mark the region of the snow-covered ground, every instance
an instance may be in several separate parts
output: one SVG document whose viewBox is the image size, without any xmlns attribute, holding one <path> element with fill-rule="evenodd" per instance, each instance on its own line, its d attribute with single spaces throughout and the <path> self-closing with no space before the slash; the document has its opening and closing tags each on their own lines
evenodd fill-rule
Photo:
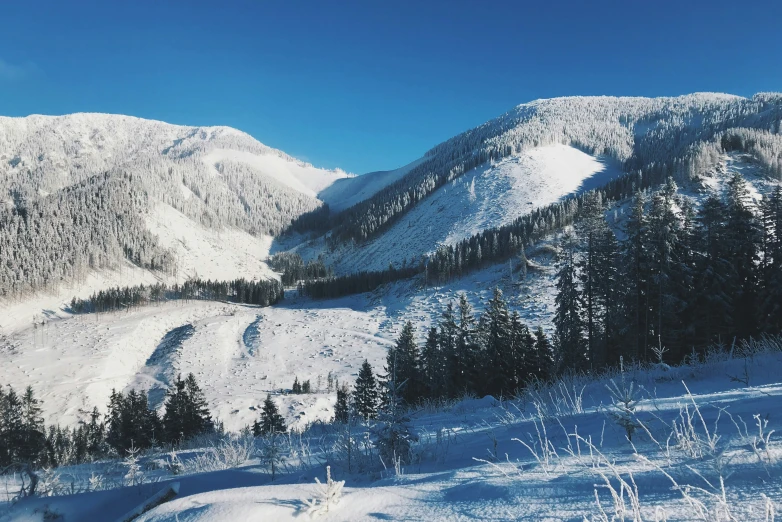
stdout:
<svg viewBox="0 0 782 522">
<path fill-rule="evenodd" d="M 550 204 L 569 194 L 599 186 L 620 175 L 621 171 L 615 164 L 603 158 L 591 156 L 575 148 L 563 145 L 550 145 L 529 150 L 517 156 L 506 158 L 494 164 L 486 164 L 474 169 L 438 190 L 406 214 L 382 235 L 360 246 L 344 246 L 326 254 L 327 262 L 333 264 L 337 273 L 348 273 L 360 270 L 384 270 L 391 262 L 400 264 L 405 260 L 434 251 L 441 244 L 452 244 L 488 228 L 507 224 L 537 208 Z M 315 241 L 298 249 L 303 257 L 316 257 L 324 249 L 321 241 Z"/>
<path fill-rule="evenodd" d="M 44 512 L 63 514 L 66 520 L 113 521 L 173 481 L 180 484 L 179 495 L 137 519 L 147 522 L 308 519 L 304 499 L 317 498 L 315 476 L 325 481 L 325 465 L 330 465 L 335 480 L 347 480 L 341 499 L 320 520 L 418 520 L 663 521 L 771 521 L 782 506 L 782 446 L 776 433 L 782 413 L 782 389 L 777 370 L 782 361 L 779 341 L 732 354 L 722 352 L 690 366 L 637 368 L 596 378 L 570 377 L 551 386 L 533 390 L 517 400 L 468 399 L 436 409 L 426 408 L 412 414 L 412 427 L 418 436 L 412 463 L 396 471 L 377 464 L 365 472 L 348 471 L 345 461 L 331 449 L 335 439 L 319 428 L 287 441 L 288 459 L 275 480 L 252 454 L 244 464 L 210 472 L 187 464 L 196 461 L 199 451 L 180 451 L 186 470 L 180 477 L 147 465 L 145 485 L 78 494 L 27 499 L 13 506 L 0 521 L 42 521 Z M 103 477 L 107 488 L 124 473 L 120 464 L 115 470 L 100 463 L 61 469 L 59 495 L 94 474 Z M 613 380 L 623 391 L 633 385 L 635 432 L 630 443 L 617 419 L 609 386 Z M 166 462 L 166 454 L 145 460 Z M 730 378 L 746 375 L 748 385 Z M 357 426 L 354 435 L 358 439 L 366 428 Z"/>
<path fill-rule="evenodd" d="M 332 184 L 322 190 L 318 194 L 318 198 L 327 203 L 333 212 L 338 212 L 369 198 L 387 186 L 397 181 L 403 177 L 425 159 L 421 158 L 405 166 L 394 170 L 373 172 L 358 176 L 335 180 Z"/>
</svg>

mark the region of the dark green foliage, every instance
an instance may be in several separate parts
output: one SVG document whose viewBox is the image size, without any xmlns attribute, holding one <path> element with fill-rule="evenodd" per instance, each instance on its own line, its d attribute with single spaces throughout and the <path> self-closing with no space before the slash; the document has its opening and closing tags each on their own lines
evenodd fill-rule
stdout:
<svg viewBox="0 0 782 522">
<path fill-rule="evenodd" d="M 302 280 L 315 280 L 332 276 L 333 272 L 330 267 L 326 267 L 322 259 L 312 260 L 305 264 L 300 255 L 294 252 L 282 252 L 272 256 L 269 260 L 269 266 L 277 272 L 281 273 L 281 280 L 284 286 L 291 286 Z"/>
<path fill-rule="evenodd" d="M 394 347 L 390 349 L 387 355 L 386 370 L 387 379 L 394 374 L 398 380 L 407 382 L 401 398 L 406 402 L 411 403 L 418 399 L 424 391 L 421 380 L 420 357 L 420 352 L 415 339 L 415 332 L 412 324 L 409 320 L 404 326 Z M 384 395 L 383 402 L 388 399 Z"/>
<path fill-rule="evenodd" d="M 276 435 L 286 433 L 287 428 L 283 418 L 280 414 L 276 405 L 269 394 L 263 404 L 260 420 L 255 422 L 253 428 L 253 434 L 256 436 L 263 436 Z"/>
<path fill-rule="evenodd" d="M 586 341 L 584 334 L 585 327 L 583 318 L 584 300 L 583 295 L 578 285 L 578 277 L 575 258 L 575 246 L 572 238 L 566 238 L 563 250 L 563 258 L 561 267 L 557 275 L 557 283 L 556 310 L 554 320 L 559 359 L 558 363 L 561 370 L 579 370 L 587 367 Z"/>
<path fill-rule="evenodd" d="M 107 422 L 107 443 L 120 455 L 125 455 L 129 448 L 146 449 L 151 447 L 156 443 L 162 442 L 164 438 L 163 426 L 157 412 L 149 408 L 147 394 L 143 391 L 139 392 L 132 390 L 126 395 L 112 390 L 108 407 Z"/>
<path fill-rule="evenodd" d="M 267 306 L 277 303 L 284 297 L 283 285 L 275 279 L 259 281 L 248 281 L 244 279 L 229 281 L 217 281 L 195 279 L 169 286 L 160 283 L 149 286 L 142 285 L 131 287 L 115 288 L 99 291 L 85 301 L 74 298 L 71 302 L 71 312 L 76 313 L 96 313 L 132 308 L 148 304 L 172 300 L 215 300 Z"/>
<path fill-rule="evenodd" d="M 373 372 L 371 366 L 366 359 L 360 368 L 353 394 L 353 405 L 357 415 L 366 420 L 370 420 L 376 418 L 379 398 L 378 395 L 378 384 Z"/>
<path fill-rule="evenodd" d="M 203 393 L 197 385 L 194 375 L 190 373 L 184 381 L 178 374 L 173 386 L 168 392 L 165 407 L 165 412 L 162 419 L 164 431 L 165 441 L 174 444 L 180 443 L 197 435 L 213 431 L 214 427 Z"/>
<path fill-rule="evenodd" d="M 350 394 L 346 384 L 337 389 L 337 395 L 336 400 L 334 421 L 340 424 L 344 424 L 348 423 L 350 416 Z"/>
</svg>

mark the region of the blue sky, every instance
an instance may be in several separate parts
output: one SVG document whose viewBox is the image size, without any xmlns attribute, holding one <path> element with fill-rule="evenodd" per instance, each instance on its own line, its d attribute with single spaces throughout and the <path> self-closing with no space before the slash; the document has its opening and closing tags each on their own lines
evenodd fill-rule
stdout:
<svg viewBox="0 0 782 522">
<path fill-rule="evenodd" d="M 262 142 L 323 167 L 338 167 L 357 173 L 394 168 L 417 158 L 437 143 L 532 99 L 569 95 L 675 95 L 698 91 L 719 91 L 748 96 L 759 91 L 782 90 L 782 2 L 698 1 L 513 1 L 471 2 L 294 0 L 280 1 L 167 2 L 61 1 L 0 2 L 0 115 L 57 114 L 85 111 L 120 113 L 190 125 L 229 125 L 248 132 Z"/>
</svg>

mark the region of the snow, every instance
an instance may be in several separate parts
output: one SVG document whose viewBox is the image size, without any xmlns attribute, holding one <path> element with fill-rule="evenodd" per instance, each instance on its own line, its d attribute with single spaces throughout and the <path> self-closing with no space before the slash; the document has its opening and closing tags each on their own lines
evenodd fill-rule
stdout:
<svg viewBox="0 0 782 522">
<path fill-rule="evenodd" d="M 309 164 L 297 161 L 290 161 L 276 155 L 260 155 L 245 151 L 225 149 L 214 149 L 201 159 L 210 166 L 226 161 L 231 161 L 246 164 L 264 175 L 271 177 L 287 186 L 312 197 L 317 197 L 318 193 L 341 179 L 350 179 L 346 173 L 338 169 L 329 171 L 316 168 Z"/>
<path fill-rule="evenodd" d="M 601 520 L 595 494 L 610 516 L 615 512 L 602 475 L 619 491 L 618 477 L 637 487 L 639 507 L 644 520 L 722 520 L 716 510 L 729 511 L 736 520 L 763 521 L 769 505 L 778 512 L 782 501 L 782 447 L 773 433 L 768 444 L 758 446 L 759 434 L 754 417 L 771 420 L 765 430 L 777 429 L 782 409 L 782 389 L 776 369 L 782 362 L 782 353 L 773 348 L 756 352 L 747 359 L 716 353 L 701 363 L 667 370 L 628 368 L 623 377 L 640 389 L 638 415 L 654 440 L 641 429 L 631 443 L 609 414 L 610 398 L 605 384 L 622 379 L 615 373 L 592 378 L 571 377 L 553 386 L 513 401 L 490 398 L 468 399 L 439 408 L 417 411 L 411 419 L 420 441 L 413 447 L 421 459 L 403 467 L 399 476 L 390 470 L 366 474 L 350 473 L 328 453 L 328 439 L 313 431 L 304 442 L 315 462 L 310 465 L 291 456 L 290 466 L 275 481 L 254 457 L 238 468 L 172 477 L 164 470 L 148 470 L 146 484 L 91 493 L 27 499 L 15 505 L 0 521 L 41 521 L 43 506 L 72 520 L 110 521 L 174 482 L 180 483 L 179 496 L 138 517 L 139 522 L 254 520 L 300 520 L 307 510 L 304 501 L 315 494 L 314 477 L 325 478 L 325 465 L 330 462 L 333 479 L 347 481 L 341 500 L 319 520 L 517 520 L 564 521 Z M 662 471 L 681 484 L 704 489 L 689 492 L 709 511 L 702 518 Z M 111 475 L 112 471 L 100 463 L 66 468 L 64 477 L 83 477 L 95 472 Z M 685 440 L 672 437 L 671 424 L 692 413 L 692 433 Z M 741 386 L 726 376 L 742 371 L 746 364 L 753 386 Z M 563 404 L 563 389 L 572 390 L 583 399 L 582 405 Z M 542 443 L 554 450 L 546 460 L 540 453 Z M 535 414 L 537 407 L 549 408 L 544 418 Z M 686 443 L 693 443 L 701 456 L 691 454 Z M 193 452 L 183 450 L 179 456 L 186 462 Z M 720 476 L 725 484 L 724 498 L 720 488 Z M 710 441 L 716 441 L 715 451 L 709 450 Z M 631 509 L 626 490 L 622 496 Z"/>
<path fill-rule="evenodd" d="M 318 198 L 327 203 L 333 212 L 339 212 L 369 198 L 381 190 L 402 178 L 414 168 L 423 162 L 425 158 L 421 158 L 395 170 L 373 172 L 358 176 L 339 179 L 329 186 L 319 192 Z"/>
<path fill-rule="evenodd" d="M 381 236 L 360 246 L 346 245 L 326 254 L 327 262 L 333 264 L 337 273 L 349 273 L 361 270 L 384 270 L 390 263 L 400 264 L 405 260 L 435 251 L 439 244 L 453 244 L 487 228 L 501 226 L 535 209 L 557 201 L 570 194 L 596 187 L 622 174 L 617 165 L 604 158 L 591 156 L 573 147 L 562 145 L 552 145 L 533 149 L 493 164 L 485 164 L 467 173 L 448 185 L 442 187 L 406 214 Z M 323 245 L 316 243 L 298 249 L 304 257 L 317 257 Z"/>
<path fill-rule="evenodd" d="M 273 277 L 273 273 L 263 261 L 268 257 L 272 242 L 272 236 L 254 236 L 236 228 L 209 229 L 199 225 L 168 205 L 157 204 L 146 220 L 148 229 L 157 236 L 160 242 L 172 249 L 176 257 L 176 279 L 181 282 L 189 278 L 197 278 L 217 280 L 228 280 L 240 278 L 253 279 L 262 279 Z"/>
</svg>

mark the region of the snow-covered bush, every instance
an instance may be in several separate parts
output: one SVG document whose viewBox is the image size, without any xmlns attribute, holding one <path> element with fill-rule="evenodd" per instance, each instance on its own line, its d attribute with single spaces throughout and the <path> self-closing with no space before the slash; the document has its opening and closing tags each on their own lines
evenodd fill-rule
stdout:
<svg viewBox="0 0 782 522">
<path fill-rule="evenodd" d="M 331 507 L 336 506 L 340 502 L 345 481 L 334 481 L 331 476 L 331 466 L 326 467 L 327 480 L 325 484 L 315 477 L 316 485 L 312 499 L 304 499 L 303 501 L 307 508 L 307 512 L 312 518 L 328 513 Z"/>
<path fill-rule="evenodd" d="M 639 426 L 636 416 L 636 409 L 639 401 L 638 392 L 634 382 L 627 382 L 624 369 L 624 362 L 622 357 L 620 357 L 620 382 L 610 378 L 609 384 L 605 387 L 608 389 L 612 403 L 612 408 L 610 414 L 617 424 L 624 429 L 628 440 L 632 442 L 632 437 L 634 433 Z"/>
</svg>

